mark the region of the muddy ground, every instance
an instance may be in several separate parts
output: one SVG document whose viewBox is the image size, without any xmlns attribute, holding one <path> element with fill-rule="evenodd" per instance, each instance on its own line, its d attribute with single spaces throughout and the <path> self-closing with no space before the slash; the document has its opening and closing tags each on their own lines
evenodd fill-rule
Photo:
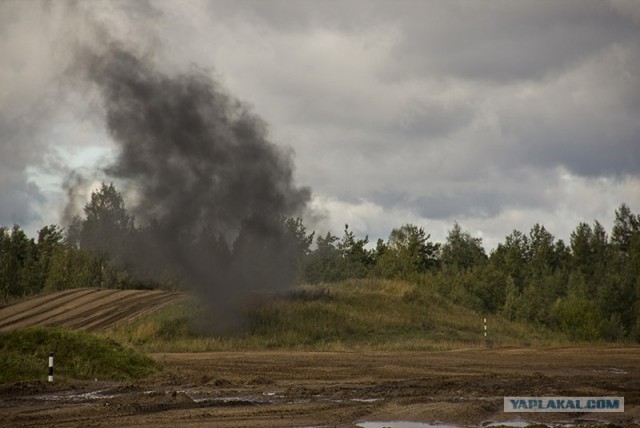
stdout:
<svg viewBox="0 0 640 428">
<path fill-rule="evenodd" d="M 640 426 L 640 348 L 615 348 L 527 349 L 489 349 L 440 352 L 377 352 L 373 353 L 275 352 L 192 353 L 153 355 L 164 366 L 164 370 L 151 378 L 131 383 L 65 381 L 50 384 L 40 381 L 0 385 L 0 426 L 102 426 L 181 427 L 204 426 L 236 427 L 313 426 L 352 426 L 359 421 L 409 421 L 466 426 L 481 426 L 500 421 L 532 421 L 551 425 L 559 422 L 586 425 Z M 525 413 L 521 414 L 503 413 L 503 396 L 624 396 L 625 413 Z"/>
</svg>

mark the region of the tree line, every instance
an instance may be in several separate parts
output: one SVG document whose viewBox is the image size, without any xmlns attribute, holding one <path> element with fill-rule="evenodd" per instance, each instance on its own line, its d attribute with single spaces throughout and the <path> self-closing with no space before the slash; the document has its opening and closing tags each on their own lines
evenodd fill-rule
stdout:
<svg viewBox="0 0 640 428">
<path fill-rule="evenodd" d="M 380 239 L 372 246 L 367 237 L 358 239 L 346 224 L 342 235 L 309 233 L 300 219 L 282 218 L 277 221 L 283 234 L 277 239 L 262 240 L 251 233 L 251 222 L 247 222 L 238 239 L 230 246 L 221 236 L 206 231 L 185 238 L 189 243 L 187 256 L 226 264 L 234 254 L 246 254 L 241 263 L 252 265 L 253 277 L 260 279 L 266 270 L 274 271 L 274 265 L 293 274 L 274 277 L 279 280 L 315 284 L 367 277 L 404 280 L 435 289 L 444 297 L 485 314 L 495 314 L 566 334 L 574 340 L 632 340 L 640 342 L 640 215 L 632 213 L 625 203 L 616 210 L 612 229 L 609 234 L 599 222 L 578 224 L 567 243 L 555 238 L 543 225 L 535 224 L 528 233 L 515 230 L 487 255 L 480 238 L 474 237 L 455 222 L 443 243 L 435 243 L 423 228 L 410 224 L 393 229 L 386 241 Z M 169 263 L 158 264 L 154 257 L 153 240 L 144 238 L 157 233 L 158 224 L 138 228 L 125 208 L 122 197 L 113 185 L 102 184 L 84 208 L 84 217 L 77 217 L 66 230 L 56 225 L 44 226 L 37 234 L 37 239 L 30 238 L 17 226 L 0 228 L 0 299 L 5 300 L 46 291 L 91 286 L 118 288 L 184 288 L 184 276 Z M 278 259 L 263 257 L 274 252 L 281 255 Z"/>
</svg>

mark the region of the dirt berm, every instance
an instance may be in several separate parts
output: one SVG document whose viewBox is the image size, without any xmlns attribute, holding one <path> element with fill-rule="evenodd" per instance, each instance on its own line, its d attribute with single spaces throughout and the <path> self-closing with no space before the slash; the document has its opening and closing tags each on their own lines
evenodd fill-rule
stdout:
<svg viewBox="0 0 640 428">
<path fill-rule="evenodd" d="M 153 312 L 169 304 L 179 301 L 185 297 L 183 293 L 158 290 L 122 290 L 87 288 L 68 290 L 42 295 L 16 303 L 0 307 L 0 331 L 6 331 L 34 326 L 58 326 L 85 330 L 93 332 L 107 330 L 119 324 L 128 322 L 134 319 Z"/>
</svg>

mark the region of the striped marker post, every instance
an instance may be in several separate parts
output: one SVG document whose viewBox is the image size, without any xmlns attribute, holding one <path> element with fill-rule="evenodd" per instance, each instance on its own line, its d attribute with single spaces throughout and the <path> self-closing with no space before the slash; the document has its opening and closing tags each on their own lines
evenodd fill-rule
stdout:
<svg viewBox="0 0 640 428">
<path fill-rule="evenodd" d="M 484 320 L 484 336 L 486 339 L 487 335 L 487 320 L 486 318 L 482 319 Z"/>
<path fill-rule="evenodd" d="M 52 353 L 50 353 L 49 358 L 49 365 L 48 382 L 53 382 L 54 366 L 54 354 Z"/>
</svg>

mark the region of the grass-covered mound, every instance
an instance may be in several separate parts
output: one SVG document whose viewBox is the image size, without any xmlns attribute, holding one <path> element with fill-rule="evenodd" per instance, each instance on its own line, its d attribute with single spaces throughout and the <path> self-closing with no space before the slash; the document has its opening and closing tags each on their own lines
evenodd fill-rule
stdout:
<svg viewBox="0 0 640 428">
<path fill-rule="evenodd" d="M 188 351 L 276 349 L 340 350 L 447 349 L 493 345 L 512 345 L 547 344 L 557 341 L 558 337 L 497 316 L 488 317 L 489 331 L 488 341 L 483 336 L 483 315 L 452 302 L 424 285 L 398 281 L 368 279 L 346 281 L 325 285 L 301 286 L 287 293 L 271 296 L 252 302 L 246 309 L 244 323 L 234 333 L 225 335 L 207 334 L 206 322 L 206 305 L 195 300 L 187 301 L 170 307 L 118 329 L 110 334 L 119 341 L 149 351 Z"/>
<path fill-rule="evenodd" d="M 58 328 L 37 327 L 0 333 L 0 383 L 39 379 L 46 380 L 48 373 L 48 355 L 54 353 L 56 379 L 81 379 L 122 380 L 141 378 L 154 372 L 159 368 L 153 360 L 121 345 L 112 339 L 97 336 L 89 333 Z"/>
</svg>

